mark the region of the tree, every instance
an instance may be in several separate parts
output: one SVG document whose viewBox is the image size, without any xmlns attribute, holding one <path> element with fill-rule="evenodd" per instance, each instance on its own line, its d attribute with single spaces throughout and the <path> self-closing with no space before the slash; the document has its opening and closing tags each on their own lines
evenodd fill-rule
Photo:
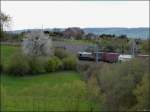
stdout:
<svg viewBox="0 0 150 112">
<path fill-rule="evenodd" d="M 99 87 L 100 87 L 103 94 L 105 94 L 106 102 L 106 106 L 109 107 L 109 110 L 117 111 L 118 110 L 125 110 L 133 108 L 133 106 L 135 106 L 137 102 L 137 99 L 135 94 L 133 94 L 133 91 L 140 82 L 141 82 L 143 75 L 148 73 L 148 63 L 144 63 L 148 60 L 132 60 L 132 61 L 124 63 L 112 64 L 113 65 L 107 64 L 103 64 L 102 66 L 96 67 L 95 66 L 93 70 L 91 70 L 91 74 L 94 73 L 96 73 L 98 77 L 97 79 L 98 81 Z M 141 95 L 145 98 L 143 98 L 143 102 L 146 102 L 142 105 L 147 105 L 148 103 L 147 98 L 148 100 L 148 96 L 145 97 L 146 94 L 147 96 L 148 94 L 148 90 L 149 90 L 148 86 L 146 86 L 143 90 L 143 92 L 141 89 L 142 94 L 145 94 L 143 95 Z M 149 85 L 148 80 L 144 83 L 146 83 L 146 85 Z M 148 79 L 148 76 L 147 78 Z"/>
<path fill-rule="evenodd" d="M 10 20 L 11 22 L 11 17 L 10 16 L 5 14 L 2 12 L 0 12 L 0 19 L 1 31 L 3 31 L 4 27 L 8 27 L 9 25 Z"/>
<path fill-rule="evenodd" d="M 35 56 L 48 55 L 52 55 L 53 53 L 52 45 L 52 41 L 50 37 L 49 36 L 44 34 L 43 32 L 39 31 L 33 31 L 31 32 L 26 34 L 26 37 L 23 41 L 22 45 L 23 51 L 26 55 Z"/>
<path fill-rule="evenodd" d="M 4 34 L 5 36 L 4 28 L 9 26 L 9 24 L 11 20 L 10 16 L 5 14 L 2 12 L 0 12 L 0 31 L 1 37 L 0 35 L 0 40 L 4 38 L 5 37 Z"/>
<path fill-rule="evenodd" d="M 118 37 L 118 38 L 123 39 L 127 39 L 127 36 L 125 35 L 121 35 L 119 36 Z"/>
<path fill-rule="evenodd" d="M 149 40 L 145 40 L 141 43 L 140 48 L 141 46 L 141 51 L 142 53 L 146 53 L 149 54 L 150 52 L 150 45 L 149 47 L 150 43 L 150 40 L 148 39 Z"/>
</svg>

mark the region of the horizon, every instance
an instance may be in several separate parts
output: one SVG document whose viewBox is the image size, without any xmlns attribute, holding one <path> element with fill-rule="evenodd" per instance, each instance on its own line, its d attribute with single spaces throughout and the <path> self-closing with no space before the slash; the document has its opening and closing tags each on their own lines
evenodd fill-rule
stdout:
<svg viewBox="0 0 150 112">
<path fill-rule="evenodd" d="M 61 29 L 74 28 L 87 29 L 91 29 L 89 28 L 93 29 L 91 28 L 95 29 L 93 28 L 102 29 L 122 29 L 120 28 L 127 29 L 135 29 L 144 28 L 149 29 L 150 27 L 82 27 L 84 28 L 80 27 L 63 27 L 65 28 L 61 27 L 55 27 L 51 28 L 52 27 L 48 28 L 29 28 L 16 30 L 6 30 L 9 31 L 15 31 L 28 30 L 34 30 L 38 29 L 36 30 L 41 29 Z"/>
</svg>

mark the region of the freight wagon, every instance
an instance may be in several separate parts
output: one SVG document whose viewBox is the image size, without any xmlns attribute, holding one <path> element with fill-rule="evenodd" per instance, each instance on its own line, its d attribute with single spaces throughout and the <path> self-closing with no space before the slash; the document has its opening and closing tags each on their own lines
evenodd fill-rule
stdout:
<svg viewBox="0 0 150 112">
<path fill-rule="evenodd" d="M 130 61 L 133 57 L 133 55 L 127 54 L 121 54 L 120 56 L 119 54 L 118 61 L 123 62 Z"/>
<path fill-rule="evenodd" d="M 78 52 L 78 58 L 81 60 L 93 60 L 93 57 L 92 53 L 88 52 Z"/>
<path fill-rule="evenodd" d="M 118 53 L 106 52 L 105 52 L 103 57 L 103 61 L 108 62 L 112 62 L 110 63 L 114 62 L 117 62 L 118 60 L 119 54 Z"/>
</svg>

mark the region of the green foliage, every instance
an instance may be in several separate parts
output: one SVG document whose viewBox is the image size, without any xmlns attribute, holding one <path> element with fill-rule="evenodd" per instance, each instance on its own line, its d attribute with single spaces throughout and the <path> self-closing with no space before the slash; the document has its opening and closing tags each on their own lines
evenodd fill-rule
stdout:
<svg viewBox="0 0 150 112">
<path fill-rule="evenodd" d="M 87 52 L 96 52 L 96 46 L 89 45 L 85 50 Z"/>
<path fill-rule="evenodd" d="M 63 91 L 68 91 L 68 97 L 72 98 L 70 99 L 72 100 L 67 100 L 66 98 L 66 105 L 65 107 L 67 111 L 80 111 L 81 109 L 81 102 L 86 99 L 87 95 L 87 91 L 85 82 L 78 80 L 80 81 L 73 81 L 72 84 L 65 83 L 63 86 L 64 86 L 64 89 L 60 90 Z M 58 89 L 60 89 L 59 87 Z"/>
<path fill-rule="evenodd" d="M 18 75 L 19 76 L 24 75 L 28 73 L 30 68 L 28 64 L 27 58 L 24 56 L 23 55 L 23 54 L 17 52 L 17 53 L 14 54 L 9 61 L 9 62 L 7 66 L 7 72 L 14 75 Z"/>
<path fill-rule="evenodd" d="M 32 79 L 26 77 L 23 77 L 16 79 L 16 77 L 9 77 L 6 81 L 6 78 L 2 79 L 2 83 L 6 86 L 3 90 L 2 94 L 9 95 L 4 98 L 3 109 L 10 110 L 36 110 L 41 109 L 42 111 L 52 109 L 50 110 L 79 111 L 93 111 L 108 110 L 115 111 L 126 110 L 130 109 L 134 111 L 139 110 L 149 109 L 149 59 L 134 59 L 130 61 L 122 63 L 110 64 L 102 63 L 98 64 L 90 63 L 83 64 L 78 64 L 77 70 L 84 74 L 85 81 L 87 85 L 81 81 L 73 81 L 70 75 L 73 73 L 64 73 L 63 76 L 54 74 L 55 78 L 48 74 L 44 79 L 42 75 L 41 76 L 33 77 L 36 79 Z M 8 46 L 4 46 L 2 50 L 2 59 L 5 60 L 5 64 L 9 68 L 10 67 L 14 75 L 26 75 L 30 73 L 34 74 L 43 73 L 47 72 L 47 69 L 51 71 L 59 70 L 63 66 L 65 70 L 76 69 L 77 62 L 75 57 L 69 55 L 62 57 L 53 57 L 49 58 L 45 57 L 26 57 L 21 54 L 15 54 L 12 56 L 10 55 L 14 53 L 14 50 L 10 50 Z M 40 106 L 38 106 L 33 109 L 33 105 L 37 104 L 37 101 Z M 41 106 L 46 102 L 47 106 Z M 63 57 L 63 61 L 59 60 Z M 6 75 L 1 77 L 7 77 Z M 25 102 L 23 104 L 19 102 Z M 7 92 L 7 94 L 4 93 Z"/>
<path fill-rule="evenodd" d="M 55 48 L 54 55 L 61 59 L 62 59 L 68 56 L 69 54 L 65 49 L 61 48 Z"/>
<path fill-rule="evenodd" d="M 45 68 L 47 72 L 54 72 L 62 68 L 62 64 L 61 60 L 57 57 L 50 57 L 52 58 L 48 59 L 47 64 L 46 62 Z"/>
<path fill-rule="evenodd" d="M 112 45 L 107 45 L 104 49 L 104 51 L 109 52 L 114 52 L 115 50 L 114 46 Z"/>
<path fill-rule="evenodd" d="M 76 72 L 70 71 L 64 72 L 57 72 L 43 75 L 39 75 L 35 77 L 28 76 L 24 77 L 13 77 L 5 75 L 2 75 L 1 80 L 1 87 L 2 85 L 1 92 L 1 110 L 4 111 L 54 111 L 90 111 L 89 105 L 96 105 L 91 101 L 87 100 L 86 95 L 87 97 L 87 93 L 86 86 L 85 82 L 81 81 L 78 73 Z"/>
<path fill-rule="evenodd" d="M 105 96 L 102 92 L 100 87 L 98 86 L 98 82 L 96 77 L 93 73 L 87 81 L 87 85 L 88 95 L 88 99 L 93 102 L 95 102 L 95 103 L 97 106 L 98 107 L 96 111 L 105 110 Z M 92 112 L 94 107 L 95 109 L 95 105 L 90 105 L 91 110 Z"/>
<path fill-rule="evenodd" d="M 45 73 L 46 72 L 45 68 L 45 64 L 47 60 L 46 59 L 45 57 L 31 57 L 33 56 L 27 58 L 29 59 L 27 60 L 29 65 L 29 69 L 30 67 L 29 72 L 30 74 L 34 74 Z"/>
<path fill-rule="evenodd" d="M 144 75 L 141 82 L 137 85 L 136 89 L 133 91 L 136 96 L 137 100 L 137 104 L 135 105 L 133 109 L 140 110 L 146 110 L 150 109 L 150 101 L 148 100 L 150 97 L 150 84 L 149 86 L 150 83 L 149 74 L 144 74 Z"/>
<path fill-rule="evenodd" d="M 75 70 L 77 61 L 76 57 L 72 56 L 67 53 L 65 54 L 64 52 L 64 57 L 59 57 L 61 53 L 58 53 L 59 55 L 57 55 L 58 57 L 54 56 L 55 57 L 38 56 L 25 56 L 19 52 L 21 52 L 20 50 L 17 51 L 16 48 L 3 46 L 2 49 L 2 60 L 3 58 L 2 65 L 3 63 L 6 67 L 6 71 L 10 74 L 19 75 L 19 74 L 16 73 L 20 73 L 20 75 L 22 75 L 27 74 L 25 73 L 32 74 L 36 74 L 49 72 L 53 72 L 59 70 L 65 69 L 66 70 Z M 11 59 L 11 55 L 15 55 L 13 56 L 13 59 Z M 18 52 L 17 54 L 14 52 Z M 19 58 L 18 59 L 18 60 L 15 59 Z M 14 50 L 11 49 L 13 48 Z"/>
<path fill-rule="evenodd" d="M 93 88 L 97 87 L 100 89 L 92 90 L 96 92 L 97 90 L 101 93 L 103 93 L 100 96 L 96 97 L 93 97 L 96 95 L 92 94 L 94 95 L 91 94 L 92 99 L 98 99 L 98 97 L 101 99 L 102 96 L 104 96 L 104 102 L 101 104 L 103 105 L 102 107 L 105 111 L 108 110 L 115 111 L 131 109 L 137 104 L 138 99 L 136 95 L 132 93 L 134 92 L 133 91 L 141 81 L 144 74 L 148 74 L 149 69 L 149 65 L 148 60 L 144 59 L 142 60 L 138 59 L 134 59 L 128 62 L 112 64 L 100 63 L 102 64 L 92 64 L 92 66 L 87 69 L 85 69 L 85 72 L 82 72 L 86 75 L 85 79 L 88 83 L 90 80 L 94 83 L 88 84 L 90 85 L 89 87 L 95 89 Z M 143 102 L 147 102 L 148 97 L 144 98 L 143 97 Z M 147 90 L 149 89 L 145 90 L 143 88 L 143 95 L 145 91 L 146 92 L 145 95 L 147 94 Z M 100 101 L 97 100 L 97 102 L 101 102 Z M 148 84 L 148 80 L 146 83 Z"/>
<path fill-rule="evenodd" d="M 77 62 L 77 58 L 73 56 L 69 56 L 67 57 L 66 57 L 62 60 L 63 64 L 63 68 L 66 70 L 75 70 L 76 68 Z"/>
<path fill-rule="evenodd" d="M 89 62 L 85 63 L 87 62 L 84 63 L 82 62 L 78 62 L 77 65 L 77 71 L 82 73 L 83 72 L 88 70 L 91 64 L 94 64 L 91 62 L 92 63 Z"/>
<path fill-rule="evenodd" d="M 1 57 L 0 58 L 1 58 L 0 63 L 5 66 L 6 64 L 7 66 L 8 62 L 13 54 L 18 50 L 18 47 L 5 45 L 0 45 L 0 47 Z"/>
<path fill-rule="evenodd" d="M 23 39 L 24 38 L 26 37 L 22 34 L 17 34 L 9 33 L 5 31 L 2 31 L 1 34 L 2 37 L 0 39 L 2 41 L 17 42 L 21 42 Z"/>
<path fill-rule="evenodd" d="M 141 52 L 148 54 L 150 53 L 150 40 L 148 39 L 149 40 L 144 40 L 141 44 L 140 46 Z"/>
<path fill-rule="evenodd" d="M 4 68 L 3 67 L 2 63 L 0 63 L 0 75 L 2 73 Z"/>
<path fill-rule="evenodd" d="M 128 53 L 130 52 L 130 47 L 131 47 L 129 43 L 129 40 L 125 38 L 112 38 L 108 37 L 106 38 L 101 38 L 99 42 L 99 44 L 101 48 L 100 48 L 102 51 L 111 52 Z"/>
<path fill-rule="evenodd" d="M 4 40 L 5 34 L 2 30 L 1 28 L 0 30 L 0 41 Z"/>
<path fill-rule="evenodd" d="M 133 107 L 136 103 L 136 98 L 134 94 L 132 92 L 135 88 L 137 84 L 141 81 L 143 74 L 148 71 L 148 64 L 144 63 L 143 60 L 133 60 L 133 61 L 125 63 L 123 63 L 115 65 L 110 65 L 112 66 L 105 65 L 102 70 L 98 73 L 99 77 L 99 82 L 101 86 L 101 87 L 104 92 L 106 96 L 108 106 L 113 110 L 114 109 L 122 110 L 123 109 L 129 109 Z M 112 102 L 116 101 L 115 102 L 115 103 Z M 144 70 L 143 68 L 144 66 Z"/>
<path fill-rule="evenodd" d="M 45 67 L 45 66 L 47 59 L 46 57 L 33 57 L 29 56 L 31 57 L 25 56 L 25 55 L 18 52 L 17 52 L 13 54 L 8 62 L 6 66 L 6 72 L 13 75 L 17 75 L 20 76 L 30 74 L 35 74 L 44 73 L 46 72 Z"/>
</svg>

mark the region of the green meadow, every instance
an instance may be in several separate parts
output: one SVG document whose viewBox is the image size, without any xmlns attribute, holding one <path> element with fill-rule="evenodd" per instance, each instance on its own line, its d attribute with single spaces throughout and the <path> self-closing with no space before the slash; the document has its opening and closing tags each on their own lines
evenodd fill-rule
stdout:
<svg viewBox="0 0 150 112">
<path fill-rule="evenodd" d="M 91 108 L 96 110 L 96 103 L 92 102 L 87 98 L 88 94 L 85 82 L 81 80 L 80 75 L 78 72 L 72 71 L 62 71 L 60 72 L 54 72 L 46 74 L 42 74 L 31 76 L 29 75 L 20 77 L 8 75 L 6 74 L 1 74 L 1 110 L 4 111 L 50 111 L 48 110 L 55 111 L 90 111 Z M 11 46 L 1 45 L 1 62 L 5 65 L 7 65 L 7 63 L 12 54 L 16 52 L 15 51 L 19 49 L 18 47 Z"/>
</svg>

